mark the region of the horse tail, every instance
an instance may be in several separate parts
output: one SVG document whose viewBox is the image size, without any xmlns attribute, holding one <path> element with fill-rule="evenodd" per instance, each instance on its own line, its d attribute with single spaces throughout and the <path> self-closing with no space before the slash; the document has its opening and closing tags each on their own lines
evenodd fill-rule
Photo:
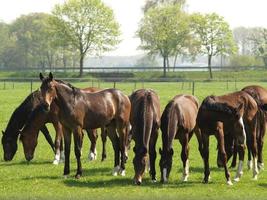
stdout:
<svg viewBox="0 0 267 200">
<path fill-rule="evenodd" d="M 144 102 L 143 107 L 144 105 L 143 112 L 143 144 L 147 147 L 149 142 L 152 129 L 153 121 L 153 103 L 151 91 L 147 90 L 144 97 Z"/>
</svg>

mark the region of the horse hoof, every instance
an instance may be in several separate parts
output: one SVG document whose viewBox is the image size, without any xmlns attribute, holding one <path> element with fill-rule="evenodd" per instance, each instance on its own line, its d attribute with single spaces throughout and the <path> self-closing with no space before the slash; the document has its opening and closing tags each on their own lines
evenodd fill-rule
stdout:
<svg viewBox="0 0 267 200">
<path fill-rule="evenodd" d="M 117 176 L 120 170 L 120 166 L 115 166 L 117 167 L 114 167 L 112 174 L 113 176 Z"/>
<path fill-rule="evenodd" d="M 227 183 L 227 185 L 232 186 L 233 184 L 231 180 L 228 180 Z"/>
<path fill-rule="evenodd" d="M 53 163 L 54 165 L 58 165 L 60 161 L 58 160 L 54 160 Z"/>
<path fill-rule="evenodd" d="M 75 177 L 76 179 L 80 179 L 81 177 L 81 175 L 80 174 L 76 174 Z"/>
<path fill-rule="evenodd" d="M 259 170 L 264 170 L 264 163 L 262 163 L 258 162 L 258 166 Z"/>
<path fill-rule="evenodd" d="M 158 181 L 156 179 L 152 179 L 152 183 L 156 183 Z"/>
<path fill-rule="evenodd" d="M 125 176 L 126 175 L 126 171 L 125 170 L 121 170 L 120 173 L 121 176 Z"/>
<path fill-rule="evenodd" d="M 257 181 L 258 180 L 258 176 L 256 175 L 254 176 L 253 176 L 252 180 Z"/>
<path fill-rule="evenodd" d="M 234 180 L 235 182 L 239 182 L 240 181 L 240 177 L 235 177 Z"/>
</svg>

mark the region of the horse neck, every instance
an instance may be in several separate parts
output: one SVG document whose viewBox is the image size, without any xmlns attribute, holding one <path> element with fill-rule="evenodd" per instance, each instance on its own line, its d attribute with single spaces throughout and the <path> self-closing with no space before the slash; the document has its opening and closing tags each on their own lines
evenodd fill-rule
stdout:
<svg viewBox="0 0 267 200">
<path fill-rule="evenodd" d="M 27 120 L 36 102 L 34 102 L 39 100 L 35 98 L 32 99 L 32 94 L 28 96 L 18 108 L 16 108 L 11 117 L 9 121 L 5 132 L 6 136 L 13 137 L 18 137 L 19 132 L 18 131 L 23 128 L 23 127 Z"/>
<path fill-rule="evenodd" d="M 57 96 L 55 100 L 56 104 L 60 109 L 61 110 L 68 111 L 72 110 L 75 105 L 75 95 L 73 91 L 73 89 L 66 85 L 59 83 L 57 83 L 56 88 L 56 94 Z"/>
</svg>

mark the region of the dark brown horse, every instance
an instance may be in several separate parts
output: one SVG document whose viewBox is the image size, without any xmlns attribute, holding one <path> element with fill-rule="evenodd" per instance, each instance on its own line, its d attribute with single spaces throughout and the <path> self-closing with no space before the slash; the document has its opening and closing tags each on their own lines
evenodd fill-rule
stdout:
<svg viewBox="0 0 267 200">
<path fill-rule="evenodd" d="M 75 154 L 77 161 L 77 167 L 76 178 L 80 178 L 82 171 L 81 160 L 80 160 L 83 137 L 82 129 L 94 129 L 105 126 L 107 130 L 108 135 L 112 142 L 115 153 L 114 176 L 119 172 L 123 175 L 125 175 L 126 147 L 126 142 L 129 129 L 129 121 L 131 106 L 129 98 L 120 91 L 115 89 L 108 89 L 93 93 L 86 93 L 75 87 L 61 83 L 53 79 L 52 73 L 50 73 L 49 77 L 45 78 L 40 73 L 40 79 L 42 80 L 41 89 L 42 95 L 46 104 L 48 111 L 52 102 L 55 102 L 59 109 L 59 119 L 63 126 L 65 149 L 65 158 L 64 175 L 68 175 L 70 173 L 69 162 L 71 138 L 71 134 L 73 131 L 74 135 Z M 120 152 L 121 154 L 121 163 L 120 160 Z"/>
<path fill-rule="evenodd" d="M 132 128 L 131 131 L 133 140 L 135 141 L 134 151 L 135 155 L 133 161 L 135 173 L 134 180 L 136 184 L 140 185 L 145 171 L 146 166 L 148 163 L 148 158 L 150 165 L 150 173 L 152 181 L 156 181 L 156 173 L 155 166 L 156 152 L 155 148 L 158 136 L 158 130 L 160 126 L 160 105 L 159 98 L 154 90 L 146 89 L 141 89 L 131 93 L 130 100 L 132 105 L 131 110 L 130 120 Z"/>
<path fill-rule="evenodd" d="M 264 166 L 262 155 L 263 144 L 264 142 L 264 137 L 266 128 L 266 124 L 267 120 L 266 112 L 261 109 L 258 109 L 257 118 L 258 116 L 257 133 L 257 138 L 258 158 L 258 166 L 261 170 Z M 256 101 L 259 108 L 261 108 L 262 105 L 267 104 L 267 90 L 260 86 L 255 85 L 251 85 L 244 88 L 241 90 L 249 94 Z M 237 148 L 234 141 L 232 137 L 226 138 L 226 137 L 224 138 L 228 141 L 226 142 L 225 143 L 225 148 L 229 159 L 233 152 L 233 159 L 231 164 L 231 168 L 236 166 Z M 252 169 L 251 152 L 251 143 L 250 145 L 251 140 L 247 139 L 248 155 L 248 161 L 247 166 L 248 164 L 248 169 Z M 220 159 L 219 161 L 219 167 L 220 165 Z"/>
<path fill-rule="evenodd" d="M 256 136 L 257 116 L 258 108 L 257 104 L 253 98 L 244 91 L 237 92 L 221 96 L 209 96 L 205 98 L 200 107 L 197 118 L 197 123 L 201 131 L 203 147 L 203 156 L 205 169 L 204 172 L 204 183 L 208 183 L 210 173 L 209 166 L 209 136 L 214 134 L 218 142 L 218 147 L 220 154 L 220 158 L 222 161 L 225 171 L 225 176 L 227 180 L 227 184 L 232 185 L 229 172 L 226 164 L 227 162 L 227 156 L 225 148 L 224 134 L 231 134 L 231 137 L 237 142 L 239 157 L 240 159 L 235 180 L 238 182 L 242 174 L 244 155 L 244 151 L 246 144 L 247 135 L 251 141 L 252 146 L 251 147 L 253 158 L 253 178 L 257 179 L 258 170 L 257 163 L 257 147 Z"/>
<path fill-rule="evenodd" d="M 200 134 L 196 126 L 196 120 L 198 109 L 198 101 L 195 96 L 189 95 L 177 95 L 167 104 L 165 108 L 161 117 L 162 146 L 162 150 L 160 149 L 161 158 L 160 160 L 161 178 L 161 182 L 167 182 L 172 167 L 173 147 L 172 149 L 174 139 L 179 139 L 179 141 L 182 146 L 181 158 L 183 163 L 183 173 L 182 180 L 187 182 L 189 174 L 189 158 L 188 160 L 189 152 L 189 146 L 188 144 L 194 132 L 196 132 L 197 137 L 199 141 L 200 146 L 201 144 Z M 199 146 L 199 150 L 201 151 L 201 147 Z"/>
<path fill-rule="evenodd" d="M 30 118 L 26 124 L 21 132 L 21 136 L 20 138 L 23 144 L 24 152 L 26 160 L 30 160 L 33 158 L 34 154 L 35 147 L 37 146 L 38 132 L 39 134 L 40 127 L 44 126 L 47 123 L 52 123 L 56 131 L 56 138 L 55 142 L 56 154 L 54 159 L 53 164 L 58 164 L 59 162 L 64 160 L 64 155 L 62 143 L 63 137 L 62 126 L 59 120 L 59 110 L 58 106 L 54 103 L 52 103 L 49 112 L 45 112 L 43 105 L 42 103 L 33 110 Z M 88 156 L 89 160 L 96 160 L 96 141 L 98 136 L 96 130 L 88 130 L 87 133 L 91 143 L 90 151 Z M 103 143 L 103 147 L 102 160 L 104 160 L 106 156 L 105 147 L 106 139 L 106 135 L 103 128 L 102 129 L 101 135 Z M 83 89 L 83 91 L 88 92 L 92 92 L 99 91 L 100 89 L 92 87 Z"/>
<path fill-rule="evenodd" d="M 42 102 L 42 99 L 40 91 L 35 91 L 28 96 L 27 96 L 25 100 L 18 106 L 12 114 L 5 131 L 2 131 L 3 135 L 2 138 L 2 142 L 4 153 L 4 161 L 8 161 L 12 160 L 17 150 L 17 140 L 19 135 L 19 131 L 23 128 L 29 117 L 34 108 Z M 53 141 L 46 126 L 41 126 L 40 129 L 41 131 L 44 135 L 47 141 L 51 147 L 53 151 L 55 150 Z"/>
</svg>

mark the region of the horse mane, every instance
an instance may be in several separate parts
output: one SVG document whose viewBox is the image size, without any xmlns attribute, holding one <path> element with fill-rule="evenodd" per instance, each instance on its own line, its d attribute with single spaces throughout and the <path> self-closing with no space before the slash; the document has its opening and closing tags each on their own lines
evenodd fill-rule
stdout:
<svg viewBox="0 0 267 200">
<path fill-rule="evenodd" d="M 234 108 L 230 106 L 226 103 L 220 103 L 215 101 L 215 97 L 216 96 L 212 95 L 207 97 L 203 100 L 201 107 L 202 110 L 207 110 L 211 111 L 220 112 L 230 115 L 236 114 L 236 112 Z"/>
</svg>

